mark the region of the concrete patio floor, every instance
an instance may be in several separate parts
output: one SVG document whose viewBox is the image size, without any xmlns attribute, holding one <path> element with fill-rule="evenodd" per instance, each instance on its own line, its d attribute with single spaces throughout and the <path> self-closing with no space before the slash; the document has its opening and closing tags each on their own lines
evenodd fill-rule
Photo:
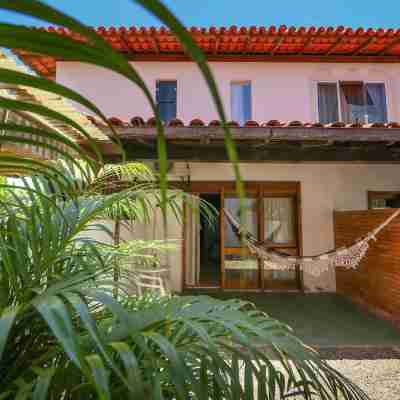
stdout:
<svg viewBox="0 0 400 400">
<path fill-rule="evenodd" d="M 252 302 L 260 309 L 274 318 L 286 323 L 294 329 L 296 335 L 306 343 L 313 346 L 322 347 L 355 347 L 362 346 L 395 347 L 400 346 L 400 331 L 391 324 L 360 308 L 341 296 L 334 294 L 269 293 L 265 293 L 206 291 L 197 291 L 190 294 L 205 294 L 222 299 L 239 298 Z"/>
</svg>

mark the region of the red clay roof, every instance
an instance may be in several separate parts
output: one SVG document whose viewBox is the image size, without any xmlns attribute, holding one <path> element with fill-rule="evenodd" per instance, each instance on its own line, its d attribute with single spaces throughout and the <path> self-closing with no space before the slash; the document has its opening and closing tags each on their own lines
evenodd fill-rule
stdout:
<svg viewBox="0 0 400 400">
<path fill-rule="evenodd" d="M 256 27 L 212 27 L 208 28 L 194 27 L 188 29 L 195 41 L 206 54 L 210 60 L 233 61 L 241 60 L 254 61 L 315 61 L 322 62 L 326 61 L 347 62 L 400 62 L 400 29 L 347 28 L 342 26 L 336 27 L 289 27 L 284 26 Z M 156 28 L 134 27 L 99 27 L 93 29 L 118 51 L 125 53 L 133 60 L 174 60 L 187 59 L 183 47 L 172 33 L 165 27 Z M 16 50 L 16 54 L 28 65 L 43 76 L 54 78 L 56 69 L 56 59 L 52 57 L 39 55 Z M 80 36 L 62 28 L 49 27 L 44 29 L 52 33 L 69 36 L 77 40 L 81 40 Z"/>
<path fill-rule="evenodd" d="M 245 122 L 244 128 L 253 128 L 257 127 L 264 128 L 319 128 L 336 128 L 356 129 L 361 128 L 366 129 L 371 128 L 378 129 L 400 129 L 400 123 L 396 122 L 382 123 L 360 124 L 355 123 L 351 124 L 346 124 L 342 122 L 338 122 L 329 124 L 323 124 L 316 122 L 306 122 L 294 120 L 292 121 L 286 121 L 272 120 L 265 122 L 259 122 L 252 120 Z M 136 116 L 127 121 L 117 117 L 111 117 L 108 119 L 111 124 L 117 127 L 137 127 L 142 128 L 155 126 L 155 118 L 151 117 L 147 121 L 143 118 L 139 116 Z M 217 127 L 221 126 L 221 122 L 218 120 L 213 120 L 207 123 L 200 119 L 196 118 L 189 122 L 188 127 Z M 177 118 L 171 121 L 166 125 L 169 127 L 184 127 L 185 125 L 183 121 Z M 90 121 L 97 126 L 101 127 L 105 127 L 105 124 L 100 120 L 91 116 L 86 116 Z M 231 127 L 240 128 L 239 122 L 231 121 L 227 123 Z"/>
</svg>

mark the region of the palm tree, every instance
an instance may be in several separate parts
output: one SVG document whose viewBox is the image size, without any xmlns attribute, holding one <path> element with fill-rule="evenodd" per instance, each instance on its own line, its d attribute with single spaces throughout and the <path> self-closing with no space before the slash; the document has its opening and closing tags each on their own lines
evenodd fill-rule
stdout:
<svg viewBox="0 0 400 400">
<path fill-rule="evenodd" d="M 88 39 L 90 46 L 53 34 L 11 24 L 0 23 L 0 46 L 24 49 L 100 65 L 124 76 L 142 89 L 155 113 L 158 132 L 158 152 L 160 167 L 159 192 L 150 179 L 133 179 L 127 187 L 119 184 L 122 174 L 105 166 L 98 151 L 89 157 L 70 140 L 52 131 L 5 122 L 1 123 L 2 142 L 18 143 L 12 132 L 26 132 L 37 146 L 44 146 L 43 137 L 63 146 L 53 149 L 66 164 L 41 162 L 23 155 L 0 153 L 1 170 L 30 176 L 21 188 L 3 182 L 0 201 L 0 399 L 82 399 L 150 398 L 155 399 L 236 399 L 246 398 L 273 399 L 298 395 L 306 399 L 318 397 L 325 399 L 367 399 L 363 392 L 318 357 L 317 353 L 300 342 L 288 327 L 255 309 L 251 304 L 239 300 L 221 301 L 206 296 L 159 298 L 153 296 L 140 298 L 128 294 L 123 281 L 115 282 L 115 260 L 120 256 L 119 247 L 97 241 L 84 233 L 93 229 L 110 232 L 97 220 L 105 215 L 118 216 L 127 212 L 132 220 L 148 216 L 156 198 L 165 215 L 170 200 L 166 180 L 166 155 L 162 125 L 150 93 L 133 66 L 84 25 L 43 3 L 33 0 L 0 0 L 0 9 L 12 10 L 69 28 Z M 231 139 L 215 83 L 204 57 L 175 16 L 158 0 L 136 0 L 140 4 L 166 24 L 178 37 L 200 68 L 208 84 L 225 129 L 227 149 L 236 174 L 239 195 L 242 189 L 235 148 Z M 0 82 L 25 85 L 58 94 L 81 104 L 107 122 L 100 110 L 81 95 L 56 83 L 11 70 L 0 69 Z M 0 96 L 0 107 L 9 110 L 22 110 L 62 121 L 85 136 L 85 129 L 48 108 Z M 85 161 L 84 165 L 60 149 L 65 147 Z M 117 298 L 113 296 L 116 285 L 122 294 Z"/>
</svg>

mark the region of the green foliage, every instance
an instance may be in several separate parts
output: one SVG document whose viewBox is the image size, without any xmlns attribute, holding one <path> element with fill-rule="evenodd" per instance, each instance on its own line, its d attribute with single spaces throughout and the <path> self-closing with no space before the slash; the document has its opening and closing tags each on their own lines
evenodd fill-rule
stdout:
<svg viewBox="0 0 400 400">
<path fill-rule="evenodd" d="M 142 90 L 155 114 L 157 122 L 160 176 L 156 177 L 142 164 L 123 164 L 117 167 L 105 166 L 95 143 L 91 141 L 94 156 L 88 156 L 72 141 L 57 133 L 3 122 L 1 141 L 6 144 L 34 144 L 39 148 L 49 148 L 46 139 L 68 150 L 57 152 L 63 161 L 49 163 L 18 155 L 0 153 L 0 170 L 32 175 L 23 188 L 12 188 L 3 182 L 0 186 L 7 199 L 0 195 L 0 399 L 192 399 L 253 399 L 253 389 L 260 399 L 288 398 L 296 393 L 307 399 L 318 397 L 325 399 L 367 399 L 365 394 L 318 357 L 317 353 L 303 345 L 288 327 L 258 311 L 250 304 L 239 300 L 221 301 L 207 297 L 138 297 L 130 293 L 123 280 L 116 282 L 114 267 L 123 252 L 133 252 L 136 258 L 146 260 L 146 254 L 137 242 L 122 248 L 97 241 L 90 232 L 94 230 L 112 236 L 108 227 L 98 221 L 107 217 L 115 219 L 127 218 L 132 222 L 149 222 L 156 209 L 162 209 L 165 219 L 168 209 L 180 220 L 183 201 L 190 203 L 190 196 L 167 188 L 166 173 L 167 157 L 162 124 L 149 89 L 133 66 L 92 31 L 78 21 L 41 2 L 34 0 L 0 0 L 0 9 L 11 10 L 38 18 L 44 22 L 64 26 L 84 37 L 88 44 L 52 33 L 0 22 L 0 46 L 42 53 L 66 60 L 81 61 L 109 69 L 125 77 Z M 201 52 L 176 18 L 157 0 L 136 0 L 169 27 L 177 36 L 198 65 L 209 87 L 224 127 L 228 154 L 234 166 L 239 194 L 243 193 L 236 155 L 214 79 Z M 99 109 L 81 95 L 54 82 L 9 70 L 0 69 L 0 81 L 9 84 L 18 83 L 61 95 L 82 105 L 108 123 Z M 10 111 L 23 110 L 60 121 L 72 127 L 90 140 L 86 130 L 67 118 L 45 107 L 1 96 L 0 106 Z M 214 214 L 201 204 L 211 223 Z M 13 132 L 29 133 L 29 138 L 16 137 Z M 118 298 L 114 297 L 116 286 L 120 289 Z"/>
<path fill-rule="evenodd" d="M 48 195 L 37 177 L 33 182 L 36 192 L 28 192 L 30 204 L 16 202 L 5 220 L 6 232 L 1 236 L 0 257 L 1 262 L 0 373 L 1 394 L 10 398 L 35 395 L 38 391 L 49 398 L 166 398 L 236 398 L 242 391 L 238 375 L 241 364 L 246 372 L 246 391 L 256 384 L 264 398 L 278 398 L 296 388 L 308 393 L 325 391 L 327 398 L 334 398 L 332 392 L 342 387 L 348 398 L 364 398 L 361 392 L 318 358 L 317 354 L 304 347 L 292 334 L 289 328 L 257 311 L 249 304 L 238 300 L 220 301 L 208 297 L 138 298 L 126 295 L 117 300 L 113 298 L 112 263 L 119 250 L 102 244 L 81 234 L 90 229 L 107 229 L 98 224 L 97 217 L 124 193 L 68 199 Z M 136 194 L 141 197 L 141 188 Z"/>
</svg>

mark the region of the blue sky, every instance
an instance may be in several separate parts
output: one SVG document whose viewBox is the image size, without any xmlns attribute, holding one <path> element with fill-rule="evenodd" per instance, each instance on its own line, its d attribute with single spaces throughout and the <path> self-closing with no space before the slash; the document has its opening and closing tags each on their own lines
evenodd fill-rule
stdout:
<svg viewBox="0 0 400 400">
<path fill-rule="evenodd" d="M 332 0 L 328 1 L 318 0 L 283 0 L 279 1 L 267 0 L 165 0 L 165 2 L 187 26 L 234 25 L 278 25 L 282 24 L 299 26 L 304 25 L 341 25 L 357 27 L 400 27 L 400 0 Z M 105 26 L 114 25 L 134 25 L 155 26 L 159 25 L 158 21 L 146 13 L 131 0 L 46 0 L 51 4 L 93 26 L 101 25 Z M 0 20 L 33 24 L 34 22 L 15 15 L 0 11 Z"/>
</svg>

